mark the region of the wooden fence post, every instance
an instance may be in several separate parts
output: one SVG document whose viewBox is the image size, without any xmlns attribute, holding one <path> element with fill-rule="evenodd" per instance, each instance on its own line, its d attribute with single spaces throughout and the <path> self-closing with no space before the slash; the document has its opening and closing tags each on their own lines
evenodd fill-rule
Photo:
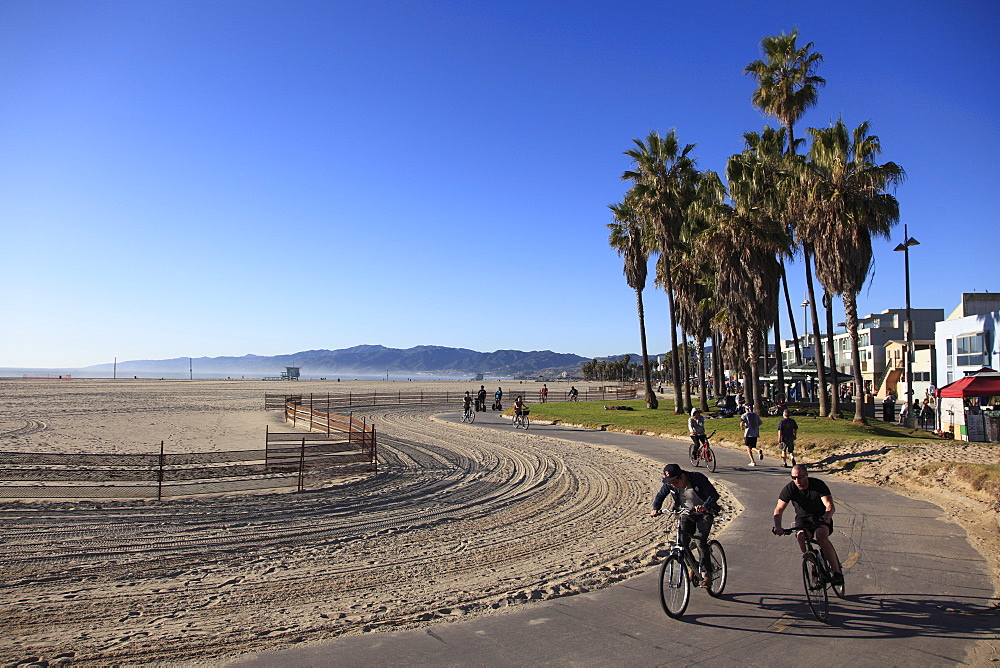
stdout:
<svg viewBox="0 0 1000 668">
<path fill-rule="evenodd" d="M 164 449 L 164 441 L 161 440 L 160 454 L 159 457 L 158 480 L 158 488 L 157 501 L 162 500 L 162 489 L 164 473 L 164 462 L 165 458 Z"/>
<path fill-rule="evenodd" d="M 302 438 L 301 446 L 300 451 L 300 463 L 298 485 L 298 491 L 303 491 L 304 477 L 305 449 L 306 438 Z"/>
</svg>

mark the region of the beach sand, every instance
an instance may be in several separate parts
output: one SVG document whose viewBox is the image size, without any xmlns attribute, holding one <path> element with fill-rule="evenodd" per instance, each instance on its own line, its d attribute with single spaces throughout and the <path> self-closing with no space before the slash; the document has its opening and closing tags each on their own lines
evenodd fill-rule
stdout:
<svg viewBox="0 0 1000 668">
<path fill-rule="evenodd" d="M 436 420 L 427 406 L 371 410 L 365 417 L 379 428 L 380 475 L 330 482 L 322 488 L 134 501 L 60 500 L 0 503 L 4 529 L 0 562 L 5 581 L 0 598 L 4 619 L 0 658 L 10 663 L 30 658 L 88 664 L 202 661 L 325 638 L 495 613 L 513 606 L 604 587 L 647 569 L 665 537 L 666 523 L 648 518 L 649 501 L 659 486 L 660 464 L 613 449 L 576 444 L 531 433 L 490 430 Z M 480 386 L 472 381 L 405 382 L 113 381 L 0 381 L 0 450 L 27 452 L 157 452 L 162 439 L 168 452 L 262 448 L 265 424 L 289 432 L 279 413 L 263 411 L 264 392 L 460 392 Z M 502 383 L 508 395 L 542 386 Z M 439 410 L 458 411 L 459 400 Z M 727 512 L 739 512 L 730 497 Z M 569 389 L 549 382 L 552 392 Z"/>
<path fill-rule="evenodd" d="M 0 503 L 3 633 L 0 637 L 0 659 L 9 664 L 35 656 L 51 665 L 204 661 L 342 635 L 407 628 L 474 615 L 488 615 L 527 603 L 606 587 L 649 568 L 667 533 L 666 522 L 647 518 L 651 497 L 659 487 L 660 464 L 614 449 L 572 443 L 531 433 L 492 430 L 437 420 L 427 406 L 377 408 L 364 415 L 379 428 L 380 475 L 336 481 L 302 492 L 287 490 L 154 500 L 61 500 Z M 169 452 L 261 449 L 265 426 L 290 432 L 280 413 L 263 411 L 264 393 L 433 392 L 496 389 L 496 381 L 303 381 L 299 382 L 104 380 L 0 381 L 0 450 L 24 452 L 158 452 L 161 439 Z M 941 450 L 902 455 L 843 474 L 874 484 L 905 486 L 907 493 L 922 494 L 921 487 L 902 482 L 913 467 Z M 980 550 L 995 562 L 1000 544 L 984 520 L 981 527 L 968 527 Z M 932 498 L 960 520 L 970 520 L 967 506 L 953 496 Z M 501 382 L 507 395 L 536 392 L 542 384 Z M 722 487 L 727 515 L 736 515 L 741 507 Z M 563 393 L 570 384 L 548 383 L 551 393 Z M 440 410 L 458 411 L 459 401 Z"/>
</svg>

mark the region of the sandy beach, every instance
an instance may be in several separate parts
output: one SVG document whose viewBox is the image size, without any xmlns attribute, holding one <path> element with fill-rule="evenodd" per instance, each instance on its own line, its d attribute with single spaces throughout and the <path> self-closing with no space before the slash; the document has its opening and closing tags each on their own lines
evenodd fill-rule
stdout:
<svg viewBox="0 0 1000 668">
<path fill-rule="evenodd" d="M 344 480 L 296 493 L 288 490 L 155 500 L 62 500 L 0 503 L 3 586 L 0 602 L 4 619 L 0 658 L 7 663 L 34 659 L 76 665 L 200 662 L 347 634 L 406 628 L 473 615 L 492 615 L 517 605 L 606 587 L 649 568 L 663 542 L 666 525 L 648 518 L 649 501 L 659 485 L 659 464 L 615 449 L 584 445 L 524 432 L 503 432 L 438 420 L 427 406 L 377 408 L 365 416 L 379 426 L 380 475 Z M 23 452 L 153 452 L 162 440 L 171 452 L 262 448 L 265 426 L 287 430 L 280 413 L 263 411 L 264 392 L 330 393 L 384 391 L 460 392 L 478 389 L 479 381 L 378 381 L 322 382 L 94 380 L 0 381 L 0 450 Z M 904 463 L 888 457 L 885 470 L 872 465 L 850 474 L 873 484 L 901 484 L 897 473 L 938 452 L 913 452 Z M 986 523 L 970 530 L 984 555 L 1000 553 Z M 726 515 L 739 514 L 740 504 L 722 487 Z M 540 390 L 541 384 L 502 384 L 506 393 Z M 570 384 L 548 383 L 551 392 L 563 392 Z M 948 496 L 958 517 L 964 502 Z"/>
<path fill-rule="evenodd" d="M 77 664 L 173 662 L 204 660 L 339 635 L 400 628 L 469 615 L 488 615 L 515 605 L 605 587 L 648 567 L 665 527 L 641 519 L 658 484 L 658 464 L 622 452 L 521 433 L 499 432 L 435 420 L 426 407 L 380 409 L 367 416 L 379 426 L 380 476 L 298 493 L 287 491 L 147 501 L 78 500 L 0 504 L 5 529 L 0 560 L 6 583 L 0 600 L 5 618 L 0 657 L 8 663 L 31 657 Z M 1 384 L 0 449 L 23 451 L 152 451 L 164 439 L 171 449 L 261 447 L 264 425 L 282 425 L 280 413 L 263 411 L 263 394 L 291 386 L 249 381 L 74 381 L 8 381 Z M 383 383 L 299 383 L 295 389 L 319 393 L 386 389 Z M 465 391 L 472 383 L 388 383 L 405 391 Z"/>
</svg>

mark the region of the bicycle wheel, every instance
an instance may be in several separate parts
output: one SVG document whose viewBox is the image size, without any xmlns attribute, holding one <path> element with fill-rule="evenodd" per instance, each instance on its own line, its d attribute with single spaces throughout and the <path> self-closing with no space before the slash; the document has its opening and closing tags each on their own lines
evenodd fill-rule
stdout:
<svg viewBox="0 0 1000 668">
<path fill-rule="evenodd" d="M 710 540 L 708 544 L 710 559 L 712 566 L 712 570 L 708 592 L 713 597 L 717 597 L 721 595 L 724 590 L 727 580 L 728 573 L 726 556 L 723 548 L 717 540 Z"/>
<path fill-rule="evenodd" d="M 704 456 L 707 466 L 710 471 L 714 473 L 716 471 L 717 463 L 714 453 L 710 447 L 711 446 L 706 445 L 704 449 Z"/>
<path fill-rule="evenodd" d="M 468 418 L 468 422 L 472 423 L 473 422 L 475 421 L 476 413 L 473 411 L 469 411 Z"/>
<path fill-rule="evenodd" d="M 828 614 L 828 596 L 826 584 L 822 571 L 815 554 L 807 553 L 803 557 L 802 565 L 803 571 L 803 578 L 808 604 L 814 616 L 820 621 L 826 621 Z"/>
<path fill-rule="evenodd" d="M 671 554 L 663 563 L 660 570 L 660 600 L 665 613 L 672 618 L 679 618 L 685 611 L 690 598 L 690 583 L 688 573 L 681 557 L 677 554 Z"/>
<path fill-rule="evenodd" d="M 700 465 L 699 450 L 699 446 L 692 443 L 689 449 L 689 458 L 692 464 L 692 465 L 696 467 Z"/>
</svg>

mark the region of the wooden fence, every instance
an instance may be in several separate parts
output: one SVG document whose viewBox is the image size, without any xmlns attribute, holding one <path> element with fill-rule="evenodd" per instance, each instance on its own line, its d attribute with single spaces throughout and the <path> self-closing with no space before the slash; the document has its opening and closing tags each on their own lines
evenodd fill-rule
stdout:
<svg viewBox="0 0 1000 668">
<path fill-rule="evenodd" d="M 374 425 L 368 425 L 365 419 L 357 420 L 352 415 L 344 416 L 314 409 L 290 398 L 285 404 L 285 421 L 296 427 L 308 429 L 310 433 L 294 432 L 273 432 L 266 428 L 265 440 L 266 466 L 270 469 L 296 467 L 301 472 L 316 466 L 343 468 L 355 463 L 366 465 L 366 470 L 377 473 L 377 439 Z"/>
<path fill-rule="evenodd" d="M 151 498 L 294 487 L 301 491 L 312 481 L 354 473 L 377 473 L 376 430 L 363 420 L 326 413 L 319 413 L 294 402 L 288 402 L 285 415 L 286 421 L 309 432 L 273 432 L 266 428 L 264 450 L 168 453 L 162 440 L 157 453 L 113 454 L 0 452 L 0 498 Z"/>
<path fill-rule="evenodd" d="M 265 393 L 265 410 L 282 410 L 288 402 L 308 406 L 316 411 L 344 410 L 354 407 L 366 407 L 418 404 L 445 404 L 461 402 L 466 391 L 426 392 L 352 392 L 337 394 L 297 394 Z M 601 401 L 634 399 L 638 395 L 635 385 L 617 386 L 586 387 L 579 392 L 578 401 Z M 541 388 L 532 386 L 530 392 L 522 386 L 510 386 L 517 389 L 504 390 L 504 401 L 510 404 L 517 395 L 524 396 L 529 402 L 536 403 L 541 400 Z M 570 401 L 568 391 L 554 391 L 549 389 L 547 401 Z M 493 403 L 494 391 L 487 391 L 487 403 Z M 475 398 L 478 388 L 469 388 L 469 393 Z"/>
</svg>

